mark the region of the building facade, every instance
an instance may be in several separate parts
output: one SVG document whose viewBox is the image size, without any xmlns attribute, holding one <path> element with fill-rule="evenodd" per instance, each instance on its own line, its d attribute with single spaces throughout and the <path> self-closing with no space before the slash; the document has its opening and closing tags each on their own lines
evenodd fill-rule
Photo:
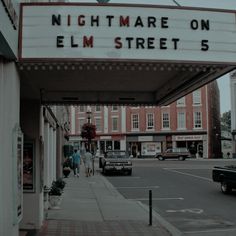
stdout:
<svg viewBox="0 0 236 236">
<path fill-rule="evenodd" d="M 150 157 L 170 147 L 187 147 L 190 151 L 193 157 L 216 158 L 221 157 L 220 130 L 220 120 L 219 91 L 217 82 L 213 82 L 176 101 L 168 106 L 157 107 L 153 106 L 102 106 L 83 106 L 71 107 L 71 128 L 70 141 L 79 148 L 83 147 L 82 143 L 87 141 L 80 138 L 81 128 L 84 123 L 88 122 L 88 115 L 91 116 L 91 122 L 96 125 L 97 131 L 97 136 L 93 142 L 94 144 L 93 150 L 97 150 L 99 154 L 109 149 L 114 150 L 118 149 L 122 150 L 126 150 L 134 157 Z"/>
</svg>

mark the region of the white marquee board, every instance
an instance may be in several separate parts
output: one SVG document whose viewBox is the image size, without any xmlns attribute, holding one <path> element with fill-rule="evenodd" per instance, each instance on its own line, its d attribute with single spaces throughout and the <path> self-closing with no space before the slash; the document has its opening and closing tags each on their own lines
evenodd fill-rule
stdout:
<svg viewBox="0 0 236 236">
<path fill-rule="evenodd" d="M 65 60 L 74 59 L 130 60 L 205 62 L 228 63 L 236 64 L 236 27 L 235 12 L 229 11 L 206 10 L 202 9 L 131 5 L 119 5 L 111 4 L 107 5 L 85 4 L 22 4 L 21 35 L 19 55 L 21 59 L 61 59 Z"/>
</svg>

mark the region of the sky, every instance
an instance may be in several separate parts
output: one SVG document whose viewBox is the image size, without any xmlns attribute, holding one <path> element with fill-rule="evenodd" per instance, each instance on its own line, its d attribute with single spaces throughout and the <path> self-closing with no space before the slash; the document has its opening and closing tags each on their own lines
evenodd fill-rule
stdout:
<svg viewBox="0 0 236 236">
<path fill-rule="evenodd" d="M 164 5 L 172 5 L 176 6 L 176 2 L 181 6 L 202 7 L 223 9 L 236 10 L 236 0 L 110 0 L 109 3 L 124 3 L 143 4 Z M 229 74 L 228 74 L 224 76 L 223 76 L 217 80 L 220 91 L 220 104 L 221 114 L 227 111 L 231 110 L 230 91 L 230 83 Z M 68 0 L 71 2 L 81 2 L 88 3 L 90 2 L 95 3 L 98 1 L 94 0 Z"/>
</svg>

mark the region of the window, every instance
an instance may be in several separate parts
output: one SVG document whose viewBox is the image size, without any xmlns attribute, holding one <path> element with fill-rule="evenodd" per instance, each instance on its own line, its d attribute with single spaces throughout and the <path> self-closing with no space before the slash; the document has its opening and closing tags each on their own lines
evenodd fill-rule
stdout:
<svg viewBox="0 0 236 236">
<path fill-rule="evenodd" d="M 177 106 L 185 106 L 185 97 L 183 97 L 179 99 L 177 101 Z"/>
<path fill-rule="evenodd" d="M 114 150 L 120 150 L 120 141 L 114 141 Z"/>
<path fill-rule="evenodd" d="M 148 113 L 147 116 L 147 125 L 146 123 L 147 127 L 147 130 L 153 130 L 154 128 L 154 114 L 152 113 Z"/>
<path fill-rule="evenodd" d="M 117 105 L 113 105 L 112 107 L 112 111 L 118 111 L 118 106 Z"/>
<path fill-rule="evenodd" d="M 100 132 L 101 130 L 101 118 L 95 117 L 95 121 L 96 131 Z"/>
<path fill-rule="evenodd" d="M 177 117 L 177 128 L 180 129 L 186 129 L 186 117 L 185 112 L 178 112 Z"/>
<path fill-rule="evenodd" d="M 112 131 L 118 131 L 118 117 L 112 117 Z"/>
<path fill-rule="evenodd" d="M 83 106 L 79 106 L 79 112 L 85 112 L 85 106 L 81 105 Z"/>
<path fill-rule="evenodd" d="M 200 105 L 201 103 L 201 90 L 199 89 L 193 92 L 193 105 Z"/>
<path fill-rule="evenodd" d="M 137 114 L 132 114 L 131 117 L 131 123 L 132 121 L 131 128 L 133 130 L 139 130 L 139 115 Z"/>
<path fill-rule="evenodd" d="M 84 125 L 86 120 L 84 119 L 79 119 L 79 130 L 81 133 L 82 129 L 83 124 Z"/>
<path fill-rule="evenodd" d="M 101 112 L 101 106 L 100 105 L 96 105 L 95 108 L 95 112 Z"/>
<path fill-rule="evenodd" d="M 169 113 L 165 112 L 163 113 L 162 114 L 162 128 L 165 129 L 169 129 L 170 128 Z"/>
<path fill-rule="evenodd" d="M 202 128 L 202 117 L 201 112 L 197 111 L 199 112 L 194 112 L 194 128 L 199 129 L 197 128 Z"/>
</svg>

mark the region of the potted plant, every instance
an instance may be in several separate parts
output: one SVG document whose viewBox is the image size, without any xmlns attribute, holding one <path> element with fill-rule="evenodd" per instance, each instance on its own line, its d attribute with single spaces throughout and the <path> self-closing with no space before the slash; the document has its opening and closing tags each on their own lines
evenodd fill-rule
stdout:
<svg viewBox="0 0 236 236">
<path fill-rule="evenodd" d="M 63 174 L 66 179 L 69 175 L 71 171 L 71 164 L 69 158 L 68 159 L 67 158 L 63 164 Z"/>
<path fill-rule="evenodd" d="M 52 182 L 52 185 L 48 194 L 49 194 L 49 198 L 50 208 L 53 209 L 57 209 L 61 208 L 59 207 L 61 203 L 63 190 L 65 186 L 66 183 L 61 178 L 57 179 L 57 180 Z"/>
</svg>

